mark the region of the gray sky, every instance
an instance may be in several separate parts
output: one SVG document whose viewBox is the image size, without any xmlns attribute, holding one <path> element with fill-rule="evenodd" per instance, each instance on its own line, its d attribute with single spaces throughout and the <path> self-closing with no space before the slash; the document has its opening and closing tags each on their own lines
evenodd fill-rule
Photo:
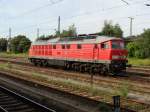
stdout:
<svg viewBox="0 0 150 112">
<path fill-rule="evenodd" d="M 150 6 L 148 7 L 143 4 L 150 4 L 150 0 L 125 0 L 130 4 L 128 5 L 120 0 L 0 0 L 0 36 L 3 37 L 7 37 L 8 35 L 8 28 L 11 27 L 12 29 L 12 36 L 15 36 L 19 34 L 23 34 L 28 36 L 33 41 L 36 37 L 36 29 L 40 27 L 40 34 L 46 34 L 44 35 L 53 34 L 55 29 L 57 28 L 57 22 L 58 16 L 61 16 L 61 29 L 66 29 L 69 25 L 74 24 L 77 28 L 78 33 L 93 33 L 101 30 L 103 26 L 104 20 L 112 20 L 113 23 L 119 23 L 124 32 L 124 36 L 128 36 L 129 34 L 129 18 L 127 17 L 134 17 L 133 26 L 133 34 L 137 35 L 141 33 L 142 32 L 144 28 L 150 28 Z"/>
</svg>

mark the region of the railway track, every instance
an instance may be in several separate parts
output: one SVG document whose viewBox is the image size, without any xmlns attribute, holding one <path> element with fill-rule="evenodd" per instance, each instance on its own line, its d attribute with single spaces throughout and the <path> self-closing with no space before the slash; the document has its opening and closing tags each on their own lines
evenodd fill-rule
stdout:
<svg viewBox="0 0 150 112">
<path fill-rule="evenodd" d="M 150 67 L 138 67 L 134 66 L 130 68 L 127 68 L 127 71 L 133 73 L 137 73 L 144 76 L 150 76 Z"/>
<path fill-rule="evenodd" d="M 98 76 L 94 76 L 92 84 L 93 83 L 99 85 L 107 86 L 111 87 L 115 87 L 119 88 L 120 86 L 120 82 L 123 82 L 129 80 L 127 81 L 132 81 L 132 83 L 130 83 L 130 86 L 132 86 L 132 91 L 139 93 L 141 93 L 150 94 L 150 87 L 148 86 L 146 86 L 150 83 L 150 79 L 144 78 L 145 77 L 136 76 L 132 76 L 132 75 L 128 77 L 108 77 Z M 91 78 L 90 75 L 88 75 L 76 72 L 68 72 L 60 69 L 56 71 L 56 69 L 43 68 L 39 67 L 32 66 L 32 64 L 28 63 L 27 64 L 22 62 L 10 61 L 8 61 L 12 63 L 21 65 L 23 67 L 17 68 L 15 69 L 19 69 L 25 71 L 38 71 L 39 73 L 46 74 L 51 76 L 60 77 L 66 79 L 73 79 L 79 81 L 90 83 L 91 82 Z M 137 84 L 137 82 L 144 82 L 142 83 L 146 85 Z M 3 60 L 1 61 L 5 62 L 8 60 Z M 140 89 L 141 88 L 143 89 Z"/>
<path fill-rule="evenodd" d="M 0 112 L 57 112 L 44 106 L 36 102 L 35 102 L 32 100 L 25 97 L 10 90 L 4 87 L 0 86 Z"/>
<path fill-rule="evenodd" d="M 58 71 L 54 70 L 51 70 L 43 68 L 32 68 L 31 70 L 31 67 L 23 66 L 25 67 L 19 68 L 25 71 L 31 71 L 32 73 L 33 69 L 35 71 L 43 71 L 38 73 L 45 74 L 56 77 L 61 78 L 59 77 L 66 79 L 71 79 L 76 80 L 82 82 L 91 83 L 91 77 L 86 75 L 82 75 L 79 73 L 67 73 L 60 70 L 61 71 L 57 70 Z M 106 86 L 119 88 L 121 84 L 121 82 L 126 81 L 124 80 L 128 80 L 128 78 L 124 77 L 125 78 L 113 77 L 96 77 L 96 75 L 93 79 L 93 82 L 92 83 L 96 85 L 100 85 L 105 87 Z M 131 85 L 132 87 L 131 91 L 139 93 L 150 94 L 150 87 L 148 86 L 143 85 L 139 85 L 133 82 L 134 83 L 130 83 L 130 87 Z M 119 82 L 118 80 L 119 78 Z"/>
<path fill-rule="evenodd" d="M 120 80 L 124 79 L 134 81 L 144 82 L 142 83 L 148 82 L 149 84 L 150 80 L 150 75 L 148 75 L 150 72 L 150 71 L 147 73 L 142 74 L 138 74 L 138 70 L 136 69 L 135 71 L 135 68 L 132 72 L 132 70 L 126 70 L 130 72 L 128 73 L 127 71 L 128 76 L 126 77 L 115 77 Z M 25 66 L 29 66 L 38 69 L 36 70 L 41 69 L 42 71 L 45 70 L 43 71 L 48 71 L 48 69 L 54 69 L 52 68 L 48 68 L 50 67 L 46 68 L 42 68 L 42 70 L 40 67 L 36 67 L 33 65 L 29 63 L 23 61 L 23 62 L 17 60 L 17 62 L 15 58 L 15 60 L 8 60 L 0 58 L 0 61 L 3 62 L 8 62 L 21 65 Z M 68 71 L 73 73 L 74 73 L 74 72 L 75 71 Z M 75 72 L 76 73 L 78 73 L 79 75 L 79 73 L 79 72 Z M 80 73 L 81 74 L 85 74 L 84 73 Z M 61 72 L 63 72 L 62 70 Z M 134 74 L 133 72 L 134 70 Z M 103 77 L 102 75 L 101 77 Z M 112 78 L 111 76 L 110 78 Z"/>
<path fill-rule="evenodd" d="M 90 82 L 90 76 L 88 75 L 84 75 L 82 74 L 81 76 L 81 73 L 78 73 L 74 72 L 76 73 L 68 72 L 58 69 L 56 72 L 56 69 L 51 69 L 47 68 L 49 69 L 45 68 L 37 67 L 31 65 L 30 67 L 30 65 L 26 65 L 22 63 L 19 65 L 23 68 L 19 68 L 22 69 L 25 71 L 27 71 L 31 72 L 29 71 L 33 72 L 30 70 L 37 71 L 41 71 L 41 73 L 51 73 L 48 75 L 53 75 L 51 76 L 55 75 L 57 77 L 70 78 L 84 81 L 85 82 Z M 116 84 L 119 85 L 118 82 L 119 82 L 118 78 L 108 77 L 94 77 L 94 83 L 97 84 L 102 84 L 99 82 L 110 84 L 111 84 L 113 83 L 115 86 Z M 138 92 L 142 92 L 143 94 L 142 90 L 138 90 Z M 150 90 L 149 89 L 148 85 L 147 88 L 144 89 L 146 89 Z M 138 102 L 134 101 L 137 103 L 141 103 L 142 102 Z M 135 91 L 137 91 L 137 88 L 135 88 Z M 149 93 L 149 92 L 150 91 L 146 92 Z M 144 104 L 143 101 L 142 103 Z M 16 62 L 15 64 L 17 64 Z M 122 80 L 121 78 L 120 80 Z"/>
</svg>

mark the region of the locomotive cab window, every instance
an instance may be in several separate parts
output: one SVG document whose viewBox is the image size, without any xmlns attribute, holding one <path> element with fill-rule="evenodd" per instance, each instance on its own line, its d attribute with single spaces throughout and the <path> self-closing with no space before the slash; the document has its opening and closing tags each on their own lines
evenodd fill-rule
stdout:
<svg viewBox="0 0 150 112">
<path fill-rule="evenodd" d="M 102 49 L 108 49 L 109 47 L 107 43 L 102 43 L 101 46 Z"/>
<path fill-rule="evenodd" d="M 124 49 L 124 43 L 122 42 L 113 41 L 112 44 L 112 49 Z"/>
<path fill-rule="evenodd" d="M 81 49 L 82 47 L 81 43 L 80 45 L 79 43 L 77 46 L 77 49 Z"/>
</svg>

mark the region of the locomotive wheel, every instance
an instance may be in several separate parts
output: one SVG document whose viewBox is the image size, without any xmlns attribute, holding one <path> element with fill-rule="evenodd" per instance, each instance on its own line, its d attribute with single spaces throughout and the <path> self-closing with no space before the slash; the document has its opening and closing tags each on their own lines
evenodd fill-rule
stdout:
<svg viewBox="0 0 150 112">
<path fill-rule="evenodd" d="M 76 64 L 74 62 L 71 66 L 72 70 L 76 71 L 75 70 Z"/>
<path fill-rule="evenodd" d="M 105 65 L 102 69 L 102 75 L 107 75 L 108 73 L 108 71 Z"/>
<path fill-rule="evenodd" d="M 79 63 L 76 63 L 75 66 L 75 71 L 80 71 L 80 67 Z"/>
<path fill-rule="evenodd" d="M 43 60 L 45 61 L 42 61 L 42 65 L 45 67 L 49 66 L 48 65 L 48 64 L 47 60 Z"/>
<path fill-rule="evenodd" d="M 36 66 L 37 66 L 37 64 L 36 60 L 32 59 L 31 58 L 31 62 Z"/>
<path fill-rule="evenodd" d="M 93 67 L 92 68 L 92 74 L 96 74 L 97 70 L 97 67 L 95 66 Z"/>
<path fill-rule="evenodd" d="M 69 70 L 70 68 L 70 64 L 69 63 L 65 63 L 65 67 L 64 68 L 65 70 Z"/>
<path fill-rule="evenodd" d="M 42 60 L 39 60 L 37 64 L 38 66 L 42 67 L 43 65 L 43 64 Z"/>
<path fill-rule="evenodd" d="M 87 72 L 90 74 L 92 74 L 92 67 L 87 67 L 88 72 L 87 70 Z"/>
<path fill-rule="evenodd" d="M 68 70 L 71 68 L 69 62 L 66 67 Z"/>
<path fill-rule="evenodd" d="M 87 67 L 86 70 L 90 75 L 92 71 L 91 72 L 91 67 Z"/>
<path fill-rule="evenodd" d="M 33 63 L 36 67 L 38 65 L 35 60 Z"/>
<path fill-rule="evenodd" d="M 90 71 L 89 69 L 89 74 L 95 74 L 95 67 L 91 66 Z"/>
<path fill-rule="evenodd" d="M 98 71 L 99 75 L 104 75 L 105 73 L 104 68 L 105 67 L 101 66 L 99 72 Z"/>
<path fill-rule="evenodd" d="M 83 65 L 81 64 L 79 68 L 79 71 L 83 73 L 84 71 L 85 73 L 85 65 Z"/>
<path fill-rule="evenodd" d="M 71 65 L 71 70 L 74 70 L 74 64 Z"/>
<path fill-rule="evenodd" d="M 67 70 L 67 63 L 65 63 L 63 69 L 66 70 Z"/>
</svg>

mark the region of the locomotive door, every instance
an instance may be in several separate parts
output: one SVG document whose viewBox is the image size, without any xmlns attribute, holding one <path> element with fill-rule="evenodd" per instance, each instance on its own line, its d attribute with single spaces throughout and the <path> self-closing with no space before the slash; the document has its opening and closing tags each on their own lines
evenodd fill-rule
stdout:
<svg viewBox="0 0 150 112">
<path fill-rule="evenodd" d="M 96 60 L 99 58 L 99 48 L 97 44 L 95 44 L 93 50 L 93 59 Z"/>
</svg>

